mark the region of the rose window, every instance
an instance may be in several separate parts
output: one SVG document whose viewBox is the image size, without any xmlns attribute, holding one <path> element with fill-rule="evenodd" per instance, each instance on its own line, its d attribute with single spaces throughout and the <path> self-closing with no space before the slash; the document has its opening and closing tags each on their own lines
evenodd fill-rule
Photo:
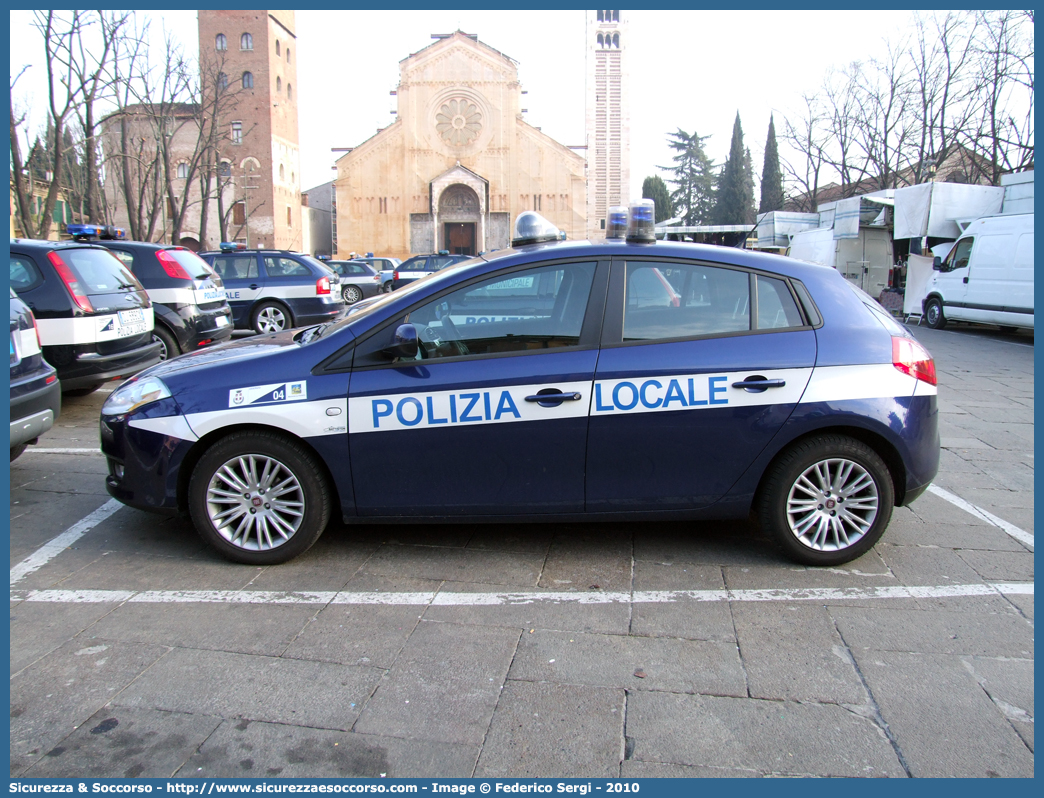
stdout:
<svg viewBox="0 0 1044 798">
<path fill-rule="evenodd" d="M 481 129 L 481 112 L 475 104 L 465 99 L 454 99 L 443 104 L 436 116 L 436 129 L 445 141 L 452 146 L 466 146 L 476 139 Z"/>
</svg>

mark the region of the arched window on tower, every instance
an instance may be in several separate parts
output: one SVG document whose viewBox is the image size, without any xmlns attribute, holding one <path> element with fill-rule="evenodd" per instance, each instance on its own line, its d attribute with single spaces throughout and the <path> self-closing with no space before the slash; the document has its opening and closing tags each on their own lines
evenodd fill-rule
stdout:
<svg viewBox="0 0 1044 798">
<path fill-rule="evenodd" d="M 597 13 L 597 21 L 600 22 L 604 22 L 604 13 L 602 10 L 598 10 Z"/>
<path fill-rule="evenodd" d="M 618 49 L 620 45 L 619 44 L 619 34 L 613 34 L 612 41 L 613 48 L 614 47 Z"/>
<path fill-rule="evenodd" d="M 293 97 L 292 86 L 289 82 L 287 85 L 287 99 L 292 101 Z"/>
<path fill-rule="evenodd" d="M 291 59 L 290 51 L 290 47 L 286 48 L 286 59 L 287 63 L 290 63 Z"/>
<path fill-rule="evenodd" d="M 276 85 L 276 89 L 277 93 L 281 92 L 282 84 L 281 77 L 277 76 Z"/>
<path fill-rule="evenodd" d="M 243 33 L 241 36 L 241 50 L 253 50 L 253 41 L 251 33 Z"/>
<path fill-rule="evenodd" d="M 602 33 L 597 34 L 597 39 L 598 47 L 600 48 L 604 47 L 604 38 Z"/>
<path fill-rule="evenodd" d="M 254 86 L 254 77 L 252 73 L 247 71 L 242 74 L 242 87 L 245 89 L 252 89 Z"/>
<path fill-rule="evenodd" d="M 279 40 L 275 40 L 275 53 L 278 57 L 280 54 L 280 44 Z"/>
<path fill-rule="evenodd" d="M 224 33 L 218 33 L 215 38 L 215 46 L 216 50 L 221 51 L 227 51 L 227 39 Z"/>
<path fill-rule="evenodd" d="M 279 178 L 281 181 L 285 180 L 285 168 L 283 164 L 279 164 Z"/>
<path fill-rule="evenodd" d="M 228 87 L 228 77 L 226 73 L 220 72 L 217 77 L 217 85 L 220 90 L 226 90 Z"/>
<path fill-rule="evenodd" d="M 177 178 L 182 179 L 186 179 L 188 176 L 188 164 L 183 162 L 177 165 Z"/>
<path fill-rule="evenodd" d="M 618 10 L 614 10 L 610 13 L 612 13 L 612 21 L 615 22 L 619 22 L 619 12 Z"/>
</svg>

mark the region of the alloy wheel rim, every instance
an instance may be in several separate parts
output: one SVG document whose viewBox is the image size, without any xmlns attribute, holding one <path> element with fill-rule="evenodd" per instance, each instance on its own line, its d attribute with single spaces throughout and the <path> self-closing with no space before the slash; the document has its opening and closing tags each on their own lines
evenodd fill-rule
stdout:
<svg viewBox="0 0 1044 798">
<path fill-rule="evenodd" d="M 216 531 L 230 544 L 244 550 L 263 551 L 278 548 L 290 540 L 300 527 L 305 511 L 304 493 L 299 480 L 285 464 L 273 458 L 256 454 L 245 454 L 231 459 L 218 468 L 208 483 L 206 498 L 207 513 Z"/>
<path fill-rule="evenodd" d="M 344 298 L 346 302 L 351 303 L 357 302 L 360 297 L 360 294 L 357 288 L 353 287 L 349 287 L 344 289 Z"/>
<path fill-rule="evenodd" d="M 160 358 L 161 362 L 168 359 L 168 352 L 166 344 L 162 338 L 157 335 L 153 334 L 152 338 L 152 342 L 155 343 L 157 342 L 161 344 L 160 354 Z"/>
<path fill-rule="evenodd" d="M 282 330 L 285 325 L 285 318 L 282 312 L 275 308 L 264 308 L 259 315 L 259 326 L 261 326 L 263 332 L 277 332 Z"/>
<path fill-rule="evenodd" d="M 802 545 L 817 551 L 838 551 L 855 545 L 869 530 L 876 519 L 879 505 L 879 496 L 876 482 L 866 469 L 856 462 L 842 458 L 831 458 L 817 462 L 810 466 L 796 479 L 789 492 L 786 504 L 787 523 L 791 532 Z"/>
</svg>

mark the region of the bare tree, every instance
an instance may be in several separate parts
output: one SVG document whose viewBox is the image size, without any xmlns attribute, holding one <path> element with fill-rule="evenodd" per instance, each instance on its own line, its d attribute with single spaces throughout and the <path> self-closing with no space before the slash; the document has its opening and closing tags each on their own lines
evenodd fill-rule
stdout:
<svg viewBox="0 0 1044 798">
<path fill-rule="evenodd" d="M 36 11 L 34 15 L 34 27 L 42 34 L 46 61 L 47 85 L 47 116 L 49 129 L 53 132 L 53 146 L 47 146 L 48 167 L 46 181 L 48 188 L 41 214 L 36 214 L 33 209 L 34 189 L 32 185 L 33 178 L 25 173 L 21 158 L 19 136 L 27 118 L 25 113 L 16 112 L 13 97 L 11 101 L 11 132 L 12 176 L 20 221 L 27 237 L 48 239 L 51 231 L 53 215 L 61 188 L 62 167 L 65 142 L 65 127 L 79 103 L 75 89 L 71 55 L 82 32 L 83 24 L 83 12 L 75 11 L 67 18 L 60 16 L 54 11 Z M 11 83 L 12 91 L 18 78 L 25 72 L 24 68 Z"/>
<path fill-rule="evenodd" d="M 1033 41 L 1032 20 L 1032 12 L 996 11 L 977 12 L 980 33 L 972 46 L 974 62 L 972 80 L 979 88 L 971 99 L 970 124 L 962 133 L 962 142 L 977 156 L 971 165 L 990 185 L 998 185 L 1001 173 L 1026 169 L 1033 161 Z"/>
<path fill-rule="evenodd" d="M 906 68 L 906 47 L 888 45 L 884 60 L 873 59 L 869 69 L 860 72 L 859 94 L 862 106 L 856 139 L 861 152 L 859 158 L 865 160 L 865 172 L 872 182 L 873 190 L 895 188 L 901 180 L 900 173 L 904 166 L 910 129 L 907 114 L 911 83 Z"/>
<path fill-rule="evenodd" d="M 786 174 L 797 189 L 794 199 L 799 211 L 810 212 L 815 211 L 822 177 L 827 166 L 827 145 L 829 134 L 824 110 L 815 96 L 803 95 L 805 107 L 799 116 L 784 119 L 784 132 L 782 138 L 799 156 L 795 159 L 781 156 L 781 163 Z"/>
</svg>

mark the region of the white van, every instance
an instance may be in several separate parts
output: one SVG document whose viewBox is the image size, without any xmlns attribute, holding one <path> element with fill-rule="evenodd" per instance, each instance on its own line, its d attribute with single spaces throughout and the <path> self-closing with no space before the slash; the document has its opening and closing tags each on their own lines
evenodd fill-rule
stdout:
<svg viewBox="0 0 1044 798">
<path fill-rule="evenodd" d="M 985 217 L 970 223 L 944 260 L 937 260 L 934 266 L 935 272 L 929 280 L 923 302 L 924 319 L 930 328 L 941 329 L 948 319 L 993 324 L 1009 329 L 1034 327 L 1034 246 L 1033 213 Z"/>
</svg>

